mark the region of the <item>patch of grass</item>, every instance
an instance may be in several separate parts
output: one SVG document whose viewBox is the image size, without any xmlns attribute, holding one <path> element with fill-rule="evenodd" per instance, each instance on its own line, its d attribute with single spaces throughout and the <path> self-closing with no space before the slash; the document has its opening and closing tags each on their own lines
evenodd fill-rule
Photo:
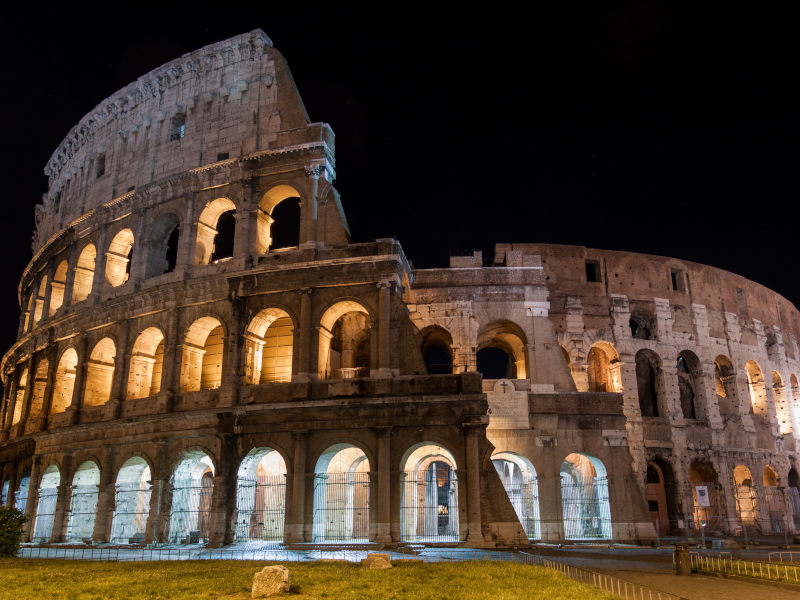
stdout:
<svg viewBox="0 0 800 600">
<path fill-rule="evenodd" d="M 290 570 L 291 590 L 286 598 L 345 600 L 374 600 L 397 599 L 425 600 L 474 599 L 510 600 L 528 599 L 553 600 L 581 599 L 592 600 L 610 600 L 614 597 L 596 588 L 576 582 L 558 573 L 539 567 L 509 563 L 475 561 L 471 562 L 430 564 L 398 561 L 392 570 L 366 570 L 356 563 L 277 563 L 230 561 L 208 561 L 109 563 L 73 561 L 11 559 L 0 561 L 0 599 L 28 600 L 55 599 L 107 600 L 206 599 L 235 600 L 248 598 L 254 574 L 268 564 L 283 564 Z"/>
</svg>

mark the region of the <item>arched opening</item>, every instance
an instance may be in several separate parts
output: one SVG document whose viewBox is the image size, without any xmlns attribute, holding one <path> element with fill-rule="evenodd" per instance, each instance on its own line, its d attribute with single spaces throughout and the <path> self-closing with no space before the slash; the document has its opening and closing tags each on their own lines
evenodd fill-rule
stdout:
<svg viewBox="0 0 800 600">
<path fill-rule="evenodd" d="M 12 426 L 17 424 L 20 421 L 22 413 L 24 396 L 28 384 L 29 372 L 26 367 L 22 372 L 19 377 L 12 421 Z"/>
<path fill-rule="evenodd" d="M 31 421 L 40 416 L 43 407 L 44 395 L 47 384 L 47 380 L 49 363 L 47 359 L 42 358 L 38 363 L 34 378 L 33 386 L 30 402 L 30 407 L 27 420 Z"/>
<path fill-rule="evenodd" d="M 776 371 L 772 371 L 772 383 L 773 395 L 775 403 L 776 415 L 778 422 L 781 435 L 788 435 L 792 433 L 793 429 L 790 412 L 788 394 L 781 375 Z"/>
<path fill-rule="evenodd" d="M 457 467 L 454 457 L 446 448 L 431 442 L 422 442 L 414 446 L 406 452 L 406 458 L 401 463 L 401 540 L 407 542 L 428 543 L 460 541 Z"/>
<path fill-rule="evenodd" d="M 653 316 L 649 311 L 639 309 L 632 311 L 629 321 L 630 332 L 633 339 L 647 340 L 652 339 L 652 335 L 655 330 Z"/>
<path fill-rule="evenodd" d="M 14 500 L 14 507 L 21 512 L 24 512 L 26 507 L 31 481 L 31 468 L 27 468 L 22 471 L 18 482 Z"/>
<path fill-rule="evenodd" d="M 40 543 L 48 541 L 53 536 L 53 531 L 55 511 L 58 497 L 58 488 L 60 484 L 60 471 L 56 465 L 52 465 L 47 468 L 42 476 L 37 496 L 36 511 L 34 526 L 33 542 Z"/>
<path fill-rule="evenodd" d="M 371 324 L 369 314 L 365 307 L 354 301 L 347 300 L 336 303 L 325 312 L 320 320 L 319 339 L 319 379 L 346 379 L 369 376 L 371 367 Z"/>
<path fill-rule="evenodd" d="M 270 448 L 262 447 L 251 450 L 241 462 L 237 475 L 237 517 L 234 541 L 238 543 L 254 541 L 269 542 L 282 542 L 284 537 L 286 480 L 286 464 L 280 453 Z"/>
<path fill-rule="evenodd" d="M 107 284 L 111 287 L 117 287 L 127 282 L 130 276 L 130 272 L 134 239 L 133 232 L 129 229 L 124 229 L 116 234 L 112 240 L 106 255 L 106 270 L 105 277 Z"/>
<path fill-rule="evenodd" d="M 118 544 L 125 544 L 144 543 L 152 492 L 151 471 L 147 462 L 142 457 L 132 457 L 125 462 L 118 473 L 115 485 L 115 498 L 112 522 L 111 543 Z"/>
<path fill-rule="evenodd" d="M 735 371 L 731 362 L 725 355 L 720 355 L 715 358 L 715 386 L 717 397 L 717 402 L 719 409 L 721 415 L 732 415 L 738 413 L 738 407 L 735 406 L 734 399 L 736 397 L 735 382 Z"/>
<path fill-rule="evenodd" d="M 195 265 L 204 265 L 216 261 L 232 257 L 235 233 L 235 220 L 234 213 L 236 206 L 232 201 L 226 198 L 221 198 L 208 203 L 200 216 L 197 228 L 197 242 L 195 254 Z"/>
<path fill-rule="evenodd" d="M 68 261 L 63 259 L 59 264 L 55 272 L 53 280 L 51 284 L 51 293 L 49 309 L 49 317 L 54 316 L 57 310 L 63 305 L 64 299 L 64 294 L 68 269 Z"/>
<path fill-rule="evenodd" d="M 44 302 L 47 286 L 47 277 L 45 274 L 40 281 L 37 298 L 35 302 L 33 326 L 35 327 L 42 319 L 43 315 Z"/>
<path fill-rule="evenodd" d="M 181 391 L 195 391 L 218 388 L 221 383 L 224 332 L 221 324 L 216 318 L 207 316 L 196 320 L 187 330 L 184 338 L 181 373 Z"/>
<path fill-rule="evenodd" d="M 609 344 L 605 342 L 599 342 L 592 346 L 587 357 L 587 368 L 588 392 L 616 392 L 621 390 L 619 371 L 619 357 L 615 349 Z"/>
<path fill-rule="evenodd" d="M 2 488 L 0 492 L 0 506 L 5 507 L 7 506 L 9 496 L 10 488 L 10 476 L 6 475 L 3 481 Z"/>
<path fill-rule="evenodd" d="M 52 403 L 51 406 L 51 414 L 63 412 L 70 406 L 73 394 L 76 375 L 77 362 L 78 358 L 75 348 L 68 348 L 62 355 L 56 371 Z"/>
<path fill-rule="evenodd" d="M 100 478 L 100 471 L 97 465 L 92 461 L 85 461 L 78 468 L 73 478 L 71 489 L 71 494 L 69 516 L 67 527 L 67 542 L 91 541 L 93 535 L 97 508 Z"/>
<path fill-rule="evenodd" d="M 661 412 L 659 409 L 660 404 L 657 383 L 657 376 L 660 372 L 660 358 L 653 352 L 649 350 L 639 350 L 636 355 L 635 358 L 639 403 L 642 417 L 659 417 Z"/>
<path fill-rule="evenodd" d="M 723 527 L 723 513 L 719 510 L 720 504 L 717 492 L 717 475 L 712 466 L 696 462 L 689 467 L 689 480 L 691 484 L 694 504 L 693 515 L 686 526 L 694 532 L 699 533 L 704 523 L 707 530 L 722 531 Z"/>
<path fill-rule="evenodd" d="M 677 362 L 677 371 L 679 387 L 680 401 L 683 417 L 686 419 L 697 419 L 697 412 L 695 386 L 696 386 L 695 377 L 699 370 L 699 360 L 695 354 L 690 351 L 683 351 L 678 355 Z"/>
<path fill-rule="evenodd" d="M 131 353 L 127 391 L 127 399 L 135 399 L 149 397 L 158 394 L 161 388 L 161 376 L 163 369 L 164 345 L 164 335 L 157 327 L 149 327 L 140 334 L 134 343 Z"/>
<path fill-rule="evenodd" d="M 573 453 L 566 457 L 560 468 L 561 484 L 565 539 L 611 539 L 612 531 L 607 473 L 602 461 L 591 455 L 584 453 Z"/>
<path fill-rule="evenodd" d="M 646 475 L 647 479 L 647 501 L 651 520 L 661 536 L 669 535 L 671 528 L 670 524 L 671 502 L 674 491 L 674 477 L 672 469 L 668 462 L 657 459 L 648 463 Z"/>
<path fill-rule="evenodd" d="M 481 329 L 477 337 L 477 351 L 476 356 L 477 370 L 488 380 L 505 378 L 512 379 L 527 379 L 528 368 L 527 363 L 527 339 L 521 328 L 513 322 L 505 320 L 500 320 L 489 323 Z M 499 351 L 505 354 L 505 358 Z"/>
<path fill-rule="evenodd" d="M 313 542 L 348 541 L 369 541 L 370 469 L 369 462 L 363 450 L 350 444 L 342 443 L 331 446 L 320 456 L 315 467 L 314 488 Z"/>
<path fill-rule="evenodd" d="M 165 214 L 158 219 L 152 229 L 147 251 L 147 263 L 145 267 L 145 278 L 147 279 L 174 271 L 177 262 L 180 227 L 179 218 L 173 214 Z"/>
<path fill-rule="evenodd" d="M 257 225 L 256 254 L 264 254 L 278 249 L 299 246 L 300 236 L 300 193 L 292 187 L 287 185 L 278 185 L 269 189 L 260 200 L 257 216 Z"/>
<path fill-rule="evenodd" d="M 749 468 L 743 465 L 737 465 L 734 470 L 733 479 L 738 518 L 741 526 L 754 527 L 758 521 L 756 496 L 751 473 Z"/>
<path fill-rule="evenodd" d="M 92 285 L 94 276 L 96 256 L 97 252 L 95 246 L 90 243 L 85 246 L 81 252 L 78 259 L 74 274 L 72 304 L 80 302 L 88 298 L 92 290 Z"/>
<path fill-rule="evenodd" d="M 275 308 L 268 308 L 260 311 L 250 322 L 245 337 L 245 381 L 248 385 L 275 382 L 291 382 L 292 368 L 293 338 L 293 324 L 291 319 L 285 311 Z"/>
<path fill-rule="evenodd" d="M 763 479 L 763 483 L 765 491 L 765 501 L 767 510 L 769 517 L 769 524 L 771 532 L 776 534 L 785 532 L 789 524 L 784 522 L 784 516 L 783 499 L 779 485 L 779 478 L 777 473 L 770 465 L 764 466 Z"/>
<path fill-rule="evenodd" d="M 788 488 L 789 502 L 791 506 L 793 523 L 796 531 L 800 530 L 800 476 L 795 468 L 790 468 L 788 475 Z"/>
<path fill-rule="evenodd" d="M 420 332 L 421 340 L 421 351 L 429 374 L 451 374 L 453 371 L 453 362 L 452 337 L 448 331 L 443 328 L 435 326 L 427 327 Z"/>
<path fill-rule="evenodd" d="M 187 452 L 176 468 L 171 478 L 172 488 L 172 498 L 169 533 L 169 542 L 195 544 L 208 540 L 211 504 L 213 492 L 213 480 L 215 469 L 210 457 L 200 450 Z"/>
<path fill-rule="evenodd" d="M 299 198 L 288 198 L 275 206 L 270 216 L 272 220 L 269 231 L 271 239 L 269 246 L 268 251 L 272 251 L 280 249 L 295 247 L 299 245 L 300 218 L 301 212 Z"/>
<path fill-rule="evenodd" d="M 116 349 L 113 340 L 107 337 L 99 341 L 92 350 L 88 362 L 83 407 L 89 407 L 105 404 L 110 398 L 115 362 Z"/>
<path fill-rule="evenodd" d="M 27 309 L 25 313 L 25 320 L 24 325 L 23 332 L 27 332 L 34 312 L 34 299 L 33 295 L 31 291 L 27 297 Z"/>
<path fill-rule="evenodd" d="M 752 359 L 745 364 L 751 401 L 751 410 L 752 414 L 768 418 L 768 406 L 765 382 L 763 372 L 757 362 Z"/>
<path fill-rule="evenodd" d="M 492 462 L 495 469 L 502 482 L 507 494 L 528 538 L 533 539 L 541 539 L 538 489 L 538 482 L 535 468 L 530 461 L 518 454 L 510 452 L 499 452 L 492 456 Z"/>
</svg>

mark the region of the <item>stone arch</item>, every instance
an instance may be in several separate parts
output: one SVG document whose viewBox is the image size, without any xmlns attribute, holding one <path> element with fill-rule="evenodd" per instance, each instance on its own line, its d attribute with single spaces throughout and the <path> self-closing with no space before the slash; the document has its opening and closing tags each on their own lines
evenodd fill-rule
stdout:
<svg viewBox="0 0 800 600">
<path fill-rule="evenodd" d="M 26 508 L 28 496 L 31 491 L 31 470 L 30 466 L 24 466 L 18 471 L 19 475 L 17 481 L 17 488 L 14 494 L 14 507 L 21 512 L 24 512 Z"/>
<path fill-rule="evenodd" d="M 96 247 L 91 243 L 87 243 L 80 252 L 75 270 L 73 283 L 72 302 L 74 304 L 87 299 L 91 293 L 94 275 L 97 252 Z"/>
<path fill-rule="evenodd" d="M 701 373 L 700 362 L 696 354 L 688 350 L 683 350 L 678 354 L 677 363 L 677 372 L 679 387 L 679 396 L 682 413 L 685 419 L 698 419 L 698 414 L 697 397 L 702 381 L 697 381 L 698 372 Z"/>
<path fill-rule="evenodd" d="M 438 325 L 431 325 L 419 331 L 417 335 L 420 344 L 420 348 L 429 374 L 449 374 L 453 373 L 454 356 L 452 336 L 448 330 Z"/>
<path fill-rule="evenodd" d="M 88 407 L 105 404 L 110 398 L 113 377 L 115 366 L 116 346 L 111 337 L 105 337 L 96 343 L 90 354 L 87 367 L 83 406 Z"/>
<path fill-rule="evenodd" d="M 14 411 L 11 426 L 16 425 L 21 419 L 23 407 L 23 402 L 26 389 L 29 383 L 30 376 L 28 368 L 26 366 L 20 374 L 18 380 L 16 396 L 16 401 L 14 407 Z"/>
<path fill-rule="evenodd" d="M 647 470 L 647 489 L 646 496 L 651 520 L 661 536 L 670 535 L 672 527 L 670 520 L 670 514 L 676 514 L 675 494 L 676 490 L 674 472 L 670 463 L 662 458 L 655 458 L 648 463 Z"/>
<path fill-rule="evenodd" d="M 274 382 L 291 382 L 294 333 L 296 319 L 283 308 L 269 307 L 261 310 L 251 319 L 245 334 L 245 383 L 250 385 Z"/>
<path fill-rule="evenodd" d="M 531 461 L 518 453 L 503 451 L 495 453 L 492 457 L 492 464 L 501 480 L 511 503 L 529 539 L 541 539 L 540 517 L 537 473 Z"/>
<path fill-rule="evenodd" d="M 718 355 L 715 359 L 715 384 L 717 395 L 722 398 L 726 398 L 735 396 L 735 370 L 732 363 L 728 357 L 724 355 Z"/>
<path fill-rule="evenodd" d="M 433 541 L 437 542 L 458 541 L 460 537 L 459 514 L 459 496 L 457 470 L 457 465 L 454 455 L 445 446 L 436 442 L 424 441 L 413 444 L 403 453 L 400 466 L 401 476 L 401 541 L 416 542 Z"/>
<path fill-rule="evenodd" d="M 612 529 L 607 474 L 605 466 L 599 458 L 589 453 L 581 452 L 569 454 L 563 461 L 560 470 L 565 539 L 611 539 Z"/>
<path fill-rule="evenodd" d="M 284 537 L 286 482 L 287 467 L 285 459 L 281 453 L 270 447 L 255 447 L 241 461 L 237 474 L 237 487 L 236 502 L 237 514 L 234 542 L 263 541 L 282 541 Z"/>
<path fill-rule="evenodd" d="M 755 526 L 758 520 L 757 502 L 755 490 L 753 483 L 753 478 L 750 470 L 747 466 L 739 464 L 734 468 L 733 475 L 733 484 L 737 510 L 737 514 L 741 525 Z"/>
<path fill-rule="evenodd" d="M 180 215 L 171 210 L 160 215 L 151 229 L 147 251 L 147 263 L 145 269 L 145 280 L 154 277 L 173 271 L 177 264 L 177 255 L 180 238 L 181 220 Z"/>
<path fill-rule="evenodd" d="M 106 265 L 105 280 L 110 287 L 117 287 L 123 284 L 129 280 L 134 240 L 134 236 L 132 231 L 126 228 L 120 231 L 115 235 L 110 244 L 106 256 Z"/>
<path fill-rule="evenodd" d="M 59 467 L 55 464 L 51 464 L 44 470 L 40 480 L 37 494 L 36 511 L 32 540 L 39 543 L 48 541 L 53 535 L 54 520 L 59 487 L 61 483 L 61 475 Z"/>
<path fill-rule="evenodd" d="M 63 351 L 59 360 L 55 376 L 53 395 L 50 412 L 52 414 L 64 412 L 71 404 L 73 395 L 78 358 L 77 352 L 75 346 L 69 346 Z"/>
<path fill-rule="evenodd" d="M 621 379 L 619 371 L 619 356 L 615 348 L 607 342 L 596 342 L 591 348 L 587 357 L 587 366 L 588 392 L 622 392 Z"/>
<path fill-rule="evenodd" d="M 30 402 L 30 407 L 28 413 L 28 421 L 33 420 L 40 416 L 42 410 L 44 399 L 44 395 L 48 380 L 49 362 L 46 358 L 42 358 L 38 361 L 33 382 L 33 386 Z"/>
<path fill-rule="evenodd" d="M 196 544 L 208 539 L 213 491 L 213 480 L 216 470 L 214 463 L 210 455 L 203 449 L 186 450 L 180 457 L 171 475 L 172 493 L 169 533 L 169 543 L 182 543 Z"/>
<path fill-rule="evenodd" d="M 528 341 L 523 329 L 517 324 L 509 320 L 499 319 L 486 324 L 478 331 L 476 350 L 476 360 L 487 366 L 478 365 L 478 371 L 482 368 L 488 372 L 491 368 L 489 375 L 500 375 L 499 364 L 495 365 L 491 362 L 497 360 L 488 353 L 484 353 L 483 360 L 481 355 L 482 351 L 488 348 L 495 348 L 505 353 L 508 357 L 506 372 L 503 377 L 491 377 L 484 373 L 485 377 L 489 379 L 509 378 L 514 379 L 527 379 L 529 371 L 528 358 Z"/>
<path fill-rule="evenodd" d="M 778 371 L 773 370 L 771 375 L 772 377 L 772 387 L 776 413 L 776 417 L 778 422 L 780 433 L 783 435 L 788 435 L 792 433 L 793 427 L 790 408 L 789 395 L 784 384 L 783 378 Z"/>
<path fill-rule="evenodd" d="M 43 317 L 43 310 L 48 280 L 47 275 L 43 275 L 38 286 L 37 297 L 34 304 L 33 311 L 33 327 L 36 327 Z"/>
<path fill-rule="evenodd" d="M 748 360 L 745 367 L 750 394 L 751 404 L 751 413 L 760 416 L 768 417 L 768 405 L 764 374 L 758 363 L 754 360 Z"/>
<path fill-rule="evenodd" d="M 707 530 L 716 531 L 722 531 L 724 527 L 724 513 L 721 509 L 723 503 L 718 492 L 720 487 L 717 473 L 713 466 L 697 461 L 690 465 L 688 475 L 689 481 L 692 487 L 693 507 L 692 517 L 687 524 L 688 529 L 698 533 L 705 522 Z"/>
<path fill-rule="evenodd" d="M 127 385 L 127 399 L 136 399 L 149 397 L 158 394 L 161 389 L 161 377 L 163 369 L 165 335 L 160 328 L 151 326 L 147 328 L 138 335 L 132 347 L 129 368 L 129 375 Z"/>
<path fill-rule="evenodd" d="M 369 540 L 370 476 L 370 461 L 364 450 L 356 444 L 339 442 L 328 446 L 322 451 L 316 461 L 314 472 L 313 542 Z"/>
<path fill-rule="evenodd" d="M 320 316 L 318 367 L 318 375 L 320 379 L 344 379 L 369 376 L 371 368 L 371 334 L 373 319 L 371 312 L 365 303 L 356 298 L 340 298 L 328 306 Z"/>
<path fill-rule="evenodd" d="M 145 456 L 134 455 L 125 460 L 117 473 L 114 487 L 115 497 L 111 531 L 111 543 L 122 544 L 141 543 L 145 541 L 145 534 L 150 508 L 150 503 L 152 492 L 152 468 L 151 461 Z"/>
<path fill-rule="evenodd" d="M 643 307 L 636 307 L 630 312 L 629 325 L 632 339 L 647 340 L 654 339 L 657 329 L 655 316 L 651 311 Z"/>
<path fill-rule="evenodd" d="M 66 542 L 80 542 L 87 539 L 91 539 L 94 532 L 101 472 L 97 462 L 93 458 L 80 463 L 73 476 L 71 489 L 69 518 L 67 524 Z"/>
<path fill-rule="evenodd" d="M 200 215 L 197 226 L 197 236 L 195 254 L 195 265 L 205 265 L 211 262 L 215 252 L 215 244 L 217 240 L 217 235 L 223 232 L 217 229 L 221 215 L 235 211 L 237 208 L 234 202 L 228 198 L 218 198 L 207 203 Z M 231 249 L 232 243 L 233 236 L 231 236 Z M 228 223 L 226 227 L 231 226 Z M 225 231 L 226 234 L 230 232 Z"/>
<path fill-rule="evenodd" d="M 666 416 L 665 404 L 659 379 L 662 374 L 660 357 L 650 349 L 642 349 L 636 353 L 635 358 L 638 392 L 640 412 L 643 417 L 653 417 Z"/>
<path fill-rule="evenodd" d="M 64 299 L 64 294 L 68 269 L 68 260 L 62 260 L 56 269 L 51 286 L 51 293 L 48 318 L 54 316 L 57 310 L 63 305 Z"/>
<path fill-rule="evenodd" d="M 225 329 L 222 320 L 216 316 L 208 315 L 197 319 L 186 329 L 183 340 L 181 371 L 181 391 L 195 391 L 218 388 L 221 383 L 224 349 Z"/>
<path fill-rule="evenodd" d="M 256 253 L 260 255 L 275 249 L 297 246 L 300 238 L 299 207 L 303 196 L 294 186 L 286 183 L 277 182 L 264 192 L 259 202 L 256 243 Z M 296 235 L 292 236 L 287 235 L 284 240 L 283 231 L 277 232 L 285 226 L 293 226 L 296 217 L 297 222 Z M 278 214 L 273 212 L 280 203 L 282 209 L 291 205 L 293 210 L 284 215 L 283 211 L 279 209 Z M 289 243 L 296 239 L 296 243 Z M 297 215 L 291 214 L 297 211 Z"/>
</svg>

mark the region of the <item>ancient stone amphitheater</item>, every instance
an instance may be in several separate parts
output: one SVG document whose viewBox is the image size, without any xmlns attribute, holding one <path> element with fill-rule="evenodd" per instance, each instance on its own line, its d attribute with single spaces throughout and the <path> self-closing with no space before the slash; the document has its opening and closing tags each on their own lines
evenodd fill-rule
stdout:
<svg viewBox="0 0 800 600">
<path fill-rule="evenodd" d="M 311 123 L 284 58 L 260 29 L 185 55 L 143 76 L 96 106 L 71 130 L 45 167 L 50 188 L 37 208 L 33 255 L 19 282 L 20 319 L 18 340 L 2 359 L 2 501 L 31 515 L 25 538 L 35 543 L 184 544 L 461 544 L 473 547 L 524 546 L 532 540 L 642 542 L 705 531 L 719 535 L 791 532 L 800 527 L 795 432 L 800 432 L 798 312 L 788 300 L 754 282 L 715 268 L 661 257 L 543 244 L 498 244 L 491 258 L 476 252 L 455 253 L 448 269 L 413 269 L 396 238 L 353 244 L 335 182 L 335 135 L 327 123 Z M 375 217 L 392 218 L 377 205 Z"/>
</svg>

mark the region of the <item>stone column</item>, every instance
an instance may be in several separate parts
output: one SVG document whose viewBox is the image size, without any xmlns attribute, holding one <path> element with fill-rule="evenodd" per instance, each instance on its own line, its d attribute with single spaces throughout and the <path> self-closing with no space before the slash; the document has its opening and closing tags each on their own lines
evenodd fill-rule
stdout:
<svg viewBox="0 0 800 600">
<path fill-rule="evenodd" d="M 558 543 L 564 541 L 565 535 L 564 531 L 563 510 L 560 469 L 561 464 L 556 462 L 555 451 L 558 439 L 554 436 L 537 436 L 537 444 L 542 446 L 543 468 L 537 475 L 537 479 L 539 495 L 540 517 L 541 541 L 547 543 Z"/>
<path fill-rule="evenodd" d="M 376 431 L 378 439 L 378 509 L 377 536 L 374 542 L 383 543 L 391 543 L 391 461 L 390 457 L 391 443 L 391 427 L 377 427 Z"/>
<path fill-rule="evenodd" d="M 219 466 L 213 481 L 213 488 L 210 515 L 208 548 L 215 548 L 221 547 L 233 541 L 233 533 L 235 529 L 232 525 L 230 516 L 235 512 L 237 483 L 236 473 L 230 457 L 234 455 L 238 437 L 230 434 L 224 434 L 222 438 Z"/>
<path fill-rule="evenodd" d="M 80 416 L 80 411 L 84 393 L 84 386 L 88 360 L 87 354 L 88 340 L 88 335 L 84 333 L 80 338 L 77 344 L 78 361 L 76 367 L 76 375 L 71 402 L 66 411 L 69 415 L 69 423 L 72 425 L 78 424 Z"/>
<path fill-rule="evenodd" d="M 19 382 L 20 373 L 18 373 L 18 369 L 14 368 L 9 375 L 11 382 L 4 424 L 4 430 L 8 431 L 11 427 L 13 422 L 13 417 L 16 406 L 16 400 Z"/>
<path fill-rule="evenodd" d="M 182 245 L 183 250 L 176 265 L 176 272 L 179 268 L 190 269 L 195 265 L 195 255 L 197 239 L 197 223 L 194 218 L 194 193 L 191 192 L 186 195 L 187 206 L 185 218 L 181 225 L 181 231 L 179 245 Z"/>
<path fill-rule="evenodd" d="M 56 267 L 55 260 L 52 260 L 47 271 L 47 280 L 48 284 L 46 289 L 42 313 L 42 321 L 47 320 L 49 316 L 53 283 Z"/>
<path fill-rule="evenodd" d="M 127 394 L 126 386 L 131 359 L 131 354 L 128 347 L 128 343 L 130 334 L 131 320 L 127 319 L 122 321 L 122 326 L 119 338 L 117 351 L 114 368 L 110 398 L 105 407 L 105 411 L 104 420 L 111 420 L 119 418 L 121 414 L 122 404 L 126 398 Z"/>
<path fill-rule="evenodd" d="M 145 235 L 145 229 L 147 218 L 147 208 L 137 211 L 138 218 L 137 231 L 134 243 L 133 258 L 134 262 L 131 266 L 130 272 L 134 282 L 134 291 L 139 291 L 145 278 L 147 259 L 147 250 L 150 246 L 150 240 Z M 138 249 L 135 244 L 139 244 Z"/>
<path fill-rule="evenodd" d="M 37 418 L 36 427 L 36 431 L 42 431 L 46 430 L 49 416 L 52 404 L 52 400 L 55 388 L 55 376 L 57 367 L 58 347 L 54 341 L 54 330 L 50 329 L 49 344 L 47 351 L 48 365 L 47 380 L 43 396 L 41 413 Z"/>
<path fill-rule="evenodd" d="M 95 269 L 93 277 L 92 286 L 89 297 L 91 300 L 91 304 L 96 304 L 100 299 L 101 292 L 105 281 L 105 274 L 107 257 L 106 238 L 107 238 L 108 224 L 103 224 L 96 248 Z"/>
<path fill-rule="evenodd" d="M 300 341 L 298 357 L 299 361 L 298 374 L 292 378 L 297 382 L 308 382 L 310 379 L 311 329 L 312 299 L 312 288 L 302 288 L 299 292 L 301 296 L 300 323 L 299 325 L 300 333 Z"/>
<path fill-rule="evenodd" d="M 482 532 L 481 513 L 480 475 L 479 452 L 479 434 L 483 432 L 484 425 L 480 423 L 466 423 L 462 425 L 465 430 L 465 448 L 467 475 L 467 499 L 468 535 L 466 542 L 483 544 L 485 540 Z"/>
<path fill-rule="evenodd" d="M 236 226 L 233 255 L 233 259 L 244 259 L 244 269 L 250 269 L 250 263 L 248 259 L 251 255 L 251 229 L 253 221 L 254 210 L 252 208 L 252 189 L 251 185 L 252 179 L 248 178 L 241 182 L 241 200 L 239 208 L 235 214 Z"/>
<path fill-rule="evenodd" d="M 19 430 L 20 434 L 24 433 L 25 428 L 30 408 L 32 394 L 35 383 L 35 374 L 40 358 L 35 359 L 35 354 L 32 353 L 27 363 L 28 373 L 28 377 L 24 394 L 22 408 L 20 415 L 19 426 Z"/>
<path fill-rule="evenodd" d="M 71 490 L 70 479 L 72 454 L 66 453 L 63 457 L 60 482 L 58 488 L 58 494 L 54 518 L 52 535 L 50 539 L 50 543 L 60 543 L 64 541 L 64 537 L 65 519 L 68 511 L 71 498 Z"/>
<path fill-rule="evenodd" d="M 110 539 L 115 492 L 113 468 L 117 447 L 113 445 L 110 445 L 105 448 L 105 454 L 102 467 L 99 488 L 95 524 L 92 539 L 97 542 L 108 543 Z"/>
<path fill-rule="evenodd" d="M 35 518 L 36 499 L 38 498 L 39 476 L 41 461 L 40 456 L 34 456 L 32 460 L 31 476 L 24 514 L 29 517 L 29 521 L 24 524 L 22 542 L 30 542 Z M 17 475 L 15 473 L 14 482 L 15 490 L 16 488 L 16 479 Z"/>
<path fill-rule="evenodd" d="M 145 532 L 145 543 L 163 542 L 167 540 L 171 504 L 171 500 L 168 445 L 166 441 L 159 441 L 154 470 L 151 474 L 152 489 L 149 514 Z"/>
<path fill-rule="evenodd" d="M 319 166 L 314 165 L 304 167 L 307 176 L 309 180 L 309 195 L 307 201 L 302 203 L 301 212 L 301 221 L 304 227 L 301 237 L 301 245 L 315 242 L 317 227 L 317 200 L 320 171 Z"/>
<path fill-rule="evenodd" d="M 683 426 L 684 422 L 684 417 L 680 401 L 680 396 L 677 369 L 677 365 L 670 365 L 662 364 L 657 373 L 655 382 L 658 399 L 659 417 L 668 417 L 672 426 Z"/>
<path fill-rule="evenodd" d="M 32 331 L 34 327 L 35 316 L 36 310 L 36 304 L 38 296 L 38 286 L 35 280 L 31 286 L 32 290 L 28 306 L 29 315 L 26 328 L 26 333 Z"/>
<path fill-rule="evenodd" d="M 294 543 L 300 543 L 305 541 L 305 523 L 306 469 L 308 434 L 307 430 L 293 433 L 294 441 L 293 484 L 292 496 L 293 504 L 291 508 L 292 516 L 292 521 L 285 535 L 287 542 Z"/>
<path fill-rule="evenodd" d="M 697 414 L 698 418 L 706 417 L 712 429 L 724 429 L 724 423 L 720 415 L 715 382 L 716 366 L 714 362 L 702 364 L 698 372 L 694 374 L 694 380 L 697 389 L 695 389 L 696 398 L 702 406 L 702 410 L 696 411 L 700 414 L 704 409 L 705 415 Z M 700 407 L 696 406 L 696 410 Z"/>
<path fill-rule="evenodd" d="M 378 347 L 379 355 L 378 372 L 373 376 L 378 377 L 392 377 L 391 364 L 391 346 L 390 329 L 390 294 L 391 282 L 382 282 L 377 284 L 379 290 L 378 313 L 379 324 L 378 329 L 378 334 L 379 342 Z"/>
<path fill-rule="evenodd" d="M 77 248 L 76 244 L 72 243 L 69 250 L 67 275 L 65 281 L 64 296 L 62 305 L 58 310 L 56 316 L 60 316 L 64 314 L 72 302 L 75 274 L 75 269 L 78 257 Z"/>
<path fill-rule="evenodd" d="M 176 349 L 178 346 L 178 333 L 180 309 L 173 307 L 168 310 L 168 325 L 167 338 L 165 341 L 163 365 L 160 394 L 167 394 L 171 395 L 178 392 L 176 381 Z M 178 376 L 180 365 L 178 365 Z"/>
<path fill-rule="evenodd" d="M 240 322 L 243 311 L 243 300 L 240 298 L 234 298 L 231 302 L 231 317 L 229 325 L 227 352 L 227 364 L 222 376 L 222 382 L 231 385 L 241 384 L 243 380 L 243 365 L 240 365 L 240 353 L 243 336 L 240 334 L 241 326 Z"/>
</svg>

